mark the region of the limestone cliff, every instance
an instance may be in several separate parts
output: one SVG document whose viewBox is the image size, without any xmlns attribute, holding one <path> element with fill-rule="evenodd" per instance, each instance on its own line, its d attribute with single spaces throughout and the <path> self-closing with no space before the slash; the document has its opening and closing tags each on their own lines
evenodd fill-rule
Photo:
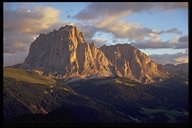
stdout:
<svg viewBox="0 0 192 128">
<path fill-rule="evenodd" d="M 140 81 L 143 83 L 150 83 L 161 80 L 161 79 L 169 77 L 167 72 L 162 65 L 160 65 L 156 63 L 149 57 L 138 49 L 128 44 L 116 44 L 118 45 L 107 46 L 103 46 L 99 49 L 101 50 L 105 53 L 106 57 L 111 61 L 113 65 L 115 65 L 120 72 L 120 74 L 123 78 L 124 77 L 135 79 Z"/>
<path fill-rule="evenodd" d="M 54 31 L 47 34 L 40 34 L 38 38 L 32 43 L 29 50 L 29 54 L 25 60 L 25 61 L 20 67 L 33 70 L 39 71 L 43 74 L 47 76 L 53 77 L 57 79 L 84 78 L 93 77 L 114 77 L 112 76 L 124 77 L 137 80 L 143 83 L 150 83 L 161 80 L 167 77 L 168 74 L 162 65 L 160 65 L 151 60 L 152 59 L 136 48 L 130 45 L 126 44 L 119 44 L 111 46 L 104 46 L 99 49 L 92 43 L 87 43 L 85 39 L 83 34 L 79 31 L 77 27 L 70 25 L 66 25 L 58 30 L 54 30 Z"/>
<path fill-rule="evenodd" d="M 112 75 L 110 68 L 109 68 L 111 64 L 102 52 L 93 45 L 95 44 L 90 44 L 86 43 L 86 42 L 83 35 L 77 28 L 77 27 L 70 25 L 66 25 L 66 26 L 47 34 L 40 34 L 38 38 L 32 43 L 29 52 L 29 54 L 25 60 L 24 64 L 31 68 L 32 69 L 40 70 L 44 71 L 44 74 L 52 76 L 58 78 L 66 78 L 81 77 L 85 77 L 93 75 L 104 76 L 108 76 Z"/>
</svg>

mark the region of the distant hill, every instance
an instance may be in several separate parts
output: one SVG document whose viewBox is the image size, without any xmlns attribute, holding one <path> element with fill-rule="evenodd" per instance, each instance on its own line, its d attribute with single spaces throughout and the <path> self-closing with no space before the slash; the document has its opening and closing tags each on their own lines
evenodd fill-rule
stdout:
<svg viewBox="0 0 192 128">
<path fill-rule="evenodd" d="M 178 64 L 176 65 L 172 64 L 168 64 L 164 65 L 164 66 L 168 72 L 172 73 L 183 72 L 188 73 L 188 63 L 181 63 L 183 64 Z"/>
<path fill-rule="evenodd" d="M 164 66 L 169 73 L 175 76 L 186 80 L 187 82 L 188 80 L 188 71 L 189 73 L 188 68 L 188 63 L 184 63 L 182 64 L 176 64 L 178 65 L 168 64 L 164 65 Z"/>
</svg>

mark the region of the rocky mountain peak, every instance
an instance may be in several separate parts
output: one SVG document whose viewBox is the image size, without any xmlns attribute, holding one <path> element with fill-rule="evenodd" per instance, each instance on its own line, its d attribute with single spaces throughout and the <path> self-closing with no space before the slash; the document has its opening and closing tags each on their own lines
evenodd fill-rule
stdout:
<svg viewBox="0 0 192 128">
<path fill-rule="evenodd" d="M 54 30 L 54 31 L 47 34 L 40 34 L 38 38 L 32 43 L 30 47 L 29 54 L 22 65 L 22 67 L 29 69 L 37 70 L 41 71 L 45 75 L 60 79 L 67 79 L 79 77 L 81 78 L 94 77 L 111 77 L 113 76 L 124 77 L 137 80 L 143 83 L 150 83 L 154 82 L 159 79 L 167 77 L 166 71 L 163 66 L 156 63 L 149 57 L 138 49 L 134 47 L 129 44 L 120 44 L 109 46 L 102 46 L 100 49 L 96 47 L 94 43 L 87 43 L 83 35 L 76 26 L 66 25 L 58 30 Z"/>
<path fill-rule="evenodd" d="M 59 33 L 63 34 L 67 37 L 70 37 L 68 38 L 75 42 L 81 43 L 85 43 L 86 42 L 84 37 L 83 33 L 79 31 L 77 27 L 72 25 L 65 25 L 65 26 L 60 28 L 58 31 Z"/>
<path fill-rule="evenodd" d="M 100 49 L 112 63 L 112 64 L 116 66 L 118 70 L 119 70 L 122 77 L 126 77 L 138 80 L 142 82 L 143 83 L 151 83 L 160 80 L 161 78 L 165 78 L 168 77 L 168 74 L 162 65 L 160 65 L 151 60 L 152 59 L 138 49 L 134 47 L 129 44 L 116 44 L 118 45 L 104 46 L 100 48 Z"/>
<path fill-rule="evenodd" d="M 99 76 L 107 76 L 112 75 L 109 66 L 111 64 L 102 52 L 92 43 L 93 44 L 86 43 L 86 42 L 83 35 L 78 29 L 76 26 L 69 25 L 65 25 L 67 26 L 62 27 L 58 30 L 54 30 L 54 31 L 47 34 L 40 34 L 38 38 L 32 43 L 29 52 L 29 54 L 25 60 L 24 65 L 29 68 L 43 71 L 45 75 L 49 75 L 54 77 L 57 78 L 67 78 L 82 77 L 86 77 L 94 75 Z"/>
</svg>

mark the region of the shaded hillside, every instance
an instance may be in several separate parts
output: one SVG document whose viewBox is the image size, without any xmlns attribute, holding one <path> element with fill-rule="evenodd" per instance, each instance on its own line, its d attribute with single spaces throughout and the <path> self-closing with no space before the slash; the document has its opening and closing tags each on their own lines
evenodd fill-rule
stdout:
<svg viewBox="0 0 192 128">
<path fill-rule="evenodd" d="M 187 122 L 188 114 L 188 86 L 182 79 L 172 78 L 166 81 L 154 84 L 143 85 L 133 80 L 123 78 L 113 77 L 94 79 L 76 81 L 67 83 L 61 80 L 51 84 L 42 84 L 42 80 L 38 84 L 38 78 L 44 79 L 44 76 L 40 75 L 37 73 L 26 73 L 26 76 L 22 80 L 18 78 L 12 78 L 10 77 L 12 73 L 5 73 L 8 72 L 15 72 L 17 77 L 26 72 L 18 68 L 16 73 L 16 69 L 8 69 L 4 68 L 4 74 L 8 74 L 4 78 L 4 101 L 3 105 L 5 109 L 3 110 L 6 125 L 11 124 L 23 125 L 36 124 L 54 124 L 91 123 L 103 123 L 101 122 L 110 123 L 132 123 L 159 122 Z M 32 75 L 36 75 L 32 81 L 37 81 L 34 83 L 27 78 Z M 50 81 L 54 81 L 52 78 Z"/>
<path fill-rule="evenodd" d="M 186 79 L 184 80 L 188 81 L 188 71 L 189 73 L 188 65 L 190 64 L 186 63 L 182 63 L 184 64 L 176 64 L 178 65 L 168 64 L 164 65 L 164 66 L 168 72 L 176 77 L 182 79 Z"/>
<path fill-rule="evenodd" d="M 35 122 L 38 123 L 45 122 L 49 123 L 50 120 L 52 120 L 52 123 L 63 123 L 63 121 L 67 123 L 78 122 L 120 122 L 121 118 L 119 119 L 115 117 L 119 114 L 115 112 L 115 111 L 104 104 L 101 104 L 93 99 L 86 96 L 82 96 L 81 94 L 77 94 L 73 89 L 66 85 L 62 84 L 46 85 L 38 83 L 31 83 L 30 81 L 26 82 L 26 79 L 21 80 L 10 78 L 8 74 L 4 79 L 4 114 L 5 122 L 9 123 L 9 122 L 18 124 L 23 122 L 24 123 L 31 123 Z M 23 70 L 18 69 L 17 76 L 22 72 L 23 74 Z M 12 72 L 10 71 L 15 69 L 8 69 L 10 70 L 4 69 L 5 73 L 7 72 L 5 71 Z M 128 117 L 126 120 L 131 121 Z M 40 77 L 42 76 L 35 74 Z"/>
<path fill-rule="evenodd" d="M 190 64 L 186 63 L 182 63 L 184 64 L 178 64 L 176 65 L 172 64 L 168 64 L 164 65 L 167 71 L 171 72 L 169 73 L 174 73 L 183 72 L 187 74 L 188 74 L 188 65 Z"/>
</svg>

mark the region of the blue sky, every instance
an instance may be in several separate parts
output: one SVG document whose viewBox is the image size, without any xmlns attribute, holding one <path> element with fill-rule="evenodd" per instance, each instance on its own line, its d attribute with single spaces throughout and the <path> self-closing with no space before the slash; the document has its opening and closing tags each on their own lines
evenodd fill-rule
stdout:
<svg viewBox="0 0 192 128">
<path fill-rule="evenodd" d="M 175 27 L 179 29 L 183 32 L 184 35 L 188 34 L 188 10 L 186 9 L 179 9 L 175 10 L 172 10 L 164 12 L 164 11 L 147 12 L 137 13 L 133 15 L 128 16 L 127 19 L 128 20 L 131 22 L 140 22 L 141 24 L 150 28 L 156 28 L 162 30 L 167 30 L 167 28 L 173 28 Z"/>
<path fill-rule="evenodd" d="M 130 43 L 148 55 L 162 55 L 162 60 L 159 62 L 163 64 L 168 63 L 173 63 L 175 64 L 184 62 L 188 62 L 188 53 L 186 52 L 188 48 L 188 3 L 173 3 L 169 2 L 161 3 L 99 3 L 73 2 L 59 2 L 55 3 L 53 2 L 49 3 L 41 2 L 32 3 L 28 2 L 24 3 L 12 3 L 4 3 L 4 54 L 4 65 L 12 65 L 18 63 L 22 63 L 27 55 L 30 44 L 34 41 L 35 37 L 39 34 L 43 32 L 47 33 L 48 32 L 58 28 L 66 24 L 73 23 L 83 32 L 88 42 L 94 42 L 99 47 L 103 45 L 113 45 L 119 43 Z M 163 61 L 164 54 L 170 54 L 175 57 L 169 62 L 165 59 L 167 61 Z M 184 55 L 179 59 L 174 55 L 180 53 Z M 26 38 L 19 39 L 19 36 L 25 34 Z M 49 19 L 46 22 L 45 19 Z M 9 36 L 13 34 L 13 37 Z"/>
</svg>

